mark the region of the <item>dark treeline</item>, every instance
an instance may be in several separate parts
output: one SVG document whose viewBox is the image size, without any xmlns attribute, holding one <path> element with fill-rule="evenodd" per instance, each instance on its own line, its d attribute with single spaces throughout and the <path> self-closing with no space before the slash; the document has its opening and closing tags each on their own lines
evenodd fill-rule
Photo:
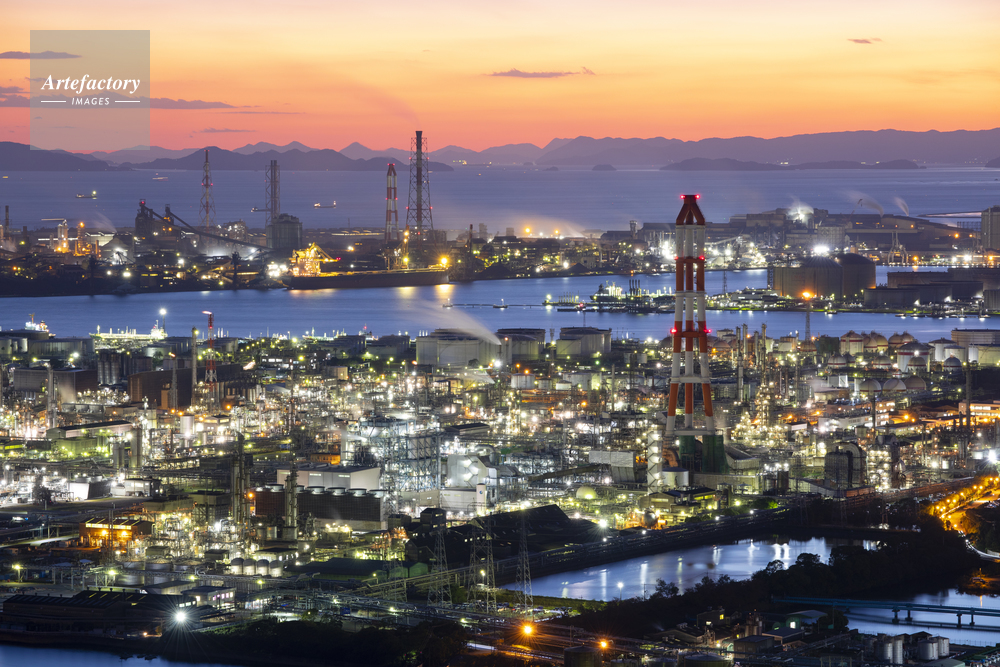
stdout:
<svg viewBox="0 0 1000 667">
<path fill-rule="evenodd" d="M 916 519 L 920 532 L 887 535 L 872 551 L 860 546 L 840 546 L 833 549 L 828 563 L 823 563 L 815 554 L 802 554 L 787 570 L 781 561 L 774 561 L 747 580 L 735 581 L 726 576 L 713 580 L 707 577 L 690 590 L 680 595 L 675 584 L 660 581 L 654 594 L 647 600 L 637 598 L 607 603 L 602 609 L 588 612 L 577 617 L 558 619 L 552 622 L 580 627 L 593 632 L 621 636 L 638 637 L 666 630 L 682 622 L 693 621 L 696 614 L 712 608 L 723 608 L 728 612 L 768 611 L 778 606 L 782 596 L 835 597 L 869 597 L 889 591 L 899 594 L 917 583 L 950 582 L 982 563 L 977 556 L 968 550 L 963 537 L 958 533 L 946 531 L 938 519 L 924 516 Z"/>
<path fill-rule="evenodd" d="M 203 634 L 175 629 L 163 636 L 161 653 L 168 658 L 197 661 L 226 659 L 251 663 L 338 665 L 393 666 L 421 665 L 431 667 L 446 665 L 465 651 L 467 633 L 459 624 L 447 622 L 435 624 L 426 623 L 410 628 L 383 628 L 368 627 L 356 632 L 348 632 L 342 629 L 339 618 L 280 622 L 272 617 Z"/>
</svg>

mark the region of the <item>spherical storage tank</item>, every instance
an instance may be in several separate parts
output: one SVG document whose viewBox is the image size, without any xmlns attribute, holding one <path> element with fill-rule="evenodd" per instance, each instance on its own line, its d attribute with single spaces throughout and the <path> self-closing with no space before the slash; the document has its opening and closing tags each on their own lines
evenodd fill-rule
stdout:
<svg viewBox="0 0 1000 667">
<path fill-rule="evenodd" d="M 891 367 L 891 360 L 887 356 L 883 355 L 879 355 L 874 359 L 872 363 L 872 367 L 877 370 L 889 370 Z"/>
<path fill-rule="evenodd" d="M 945 372 L 952 372 L 954 373 L 961 372 L 962 368 L 962 364 L 961 360 L 956 357 L 951 356 L 944 361 L 943 365 Z"/>
<path fill-rule="evenodd" d="M 911 376 L 904 380 L 907 390 L 913 392 L 920 392 L 926 390 L 926 383 L 921 377 Z"/>
<path fill-rule="evenodd" d="M 909 360 L 908 368 L 914 371 L 927 371 L 928 357 L 924 356 L 917 356 L 913 357 Z"/>
<path fill-rule="evenodd" d="M 840 355 L 834 355 L 828 360 L 827 365 L 828 369 L 833 370 L 842 370 L 848 366 L 844 357 Z"/>
<path fill-rule="evenodd" d="M 890 378 L 892 379 L 887 380 L 883 386 L 883 392 L 906 392 L 906 387 L 905 383 L 901 380 L 894 378 Z"/>
<path fill-rule="evenodd" d="M 869 378 L 858 383 L 858 391 L 863 394 L 876 393 L 882 390 L 880 383 L 876 379 Z"/>
</svg>

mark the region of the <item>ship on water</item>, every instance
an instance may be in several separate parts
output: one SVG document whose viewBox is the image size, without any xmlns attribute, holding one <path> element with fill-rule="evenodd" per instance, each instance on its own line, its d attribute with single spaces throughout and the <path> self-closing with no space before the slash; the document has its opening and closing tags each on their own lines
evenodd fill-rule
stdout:
<svg viewBox="0 0 1000 667">
<path fill-rule="evenodd" d="M 312 290 L 316 289 L 415 286 L 448 284 L 449 280 L 448 269 L 444 264 L 422 268 L 393 268 L 381 270 L 322 271 L 325 264 L 339 264 L 338 260 L 332 257 L 315 243 L 303 250 L 294 251 L 290 267 L 290 275 L 282 280 L 286 287 L 293 290 Z"/>
</svg>

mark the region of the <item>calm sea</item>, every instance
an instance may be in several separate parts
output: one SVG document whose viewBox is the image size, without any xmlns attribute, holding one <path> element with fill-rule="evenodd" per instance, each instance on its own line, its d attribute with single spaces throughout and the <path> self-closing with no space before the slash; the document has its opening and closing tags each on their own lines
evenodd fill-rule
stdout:
<svg viewBox="0 0 1000 667">
<path fill-rule="evenodd" d="M 510 228 L 571 234 L 587 229 L 624 229 L 632 218 L 641 222 L 667 222 L 677 215 L 679 193 L 702 193 L 701 206 L 710 221 L 725 222 L 733 214 L 765 211 L 800 203 L 837 212 L 850 212 L 863 194 L 889 211 L 903 211 L 896 198 L 913 214 L 978 211 L 1000 202 L 1000 171 L 980 168 L 932 168 L 909 171 L 824 170 L 793 172 L 710 172 L 686 173 L 636 169 L 607 172 L 572 170 L 549 172 L 513 168 L 476 170 L 461 168 L 453 172 L 433 172 L 430 185 L 434 222 L 437 229 L 467 229 L 469 224 L 485 223 L 492 234 Z M 0 205 L 10 205 L 13 225 L 55 226 L 42 219 L 61 218 L 103 228 L 132 226 L 140 198 L 161 214 L 166 203 L 188 223 L 198 223 L 201 173 L 192 171 L 140 172 L 0 172 Z M 380 172 L 283 172 L 281 176 L 281 210 L 299 217 L 307 227 L 383 226 L 385 217 L 385 175 Z M 216 171 L 213 176 L 217 222 L 244 219 L 252 226 L 263 227 L 263 215 L 249 210 L 264 203 L 264 172 Z M 408 176 L 402 171 L 399 178 L 400 219 L 404 222 Z M 97 191 L 98 199 L 76 199 L 75 194 Z M 337 209 L 316 209 L 314 203 L 329 204 L 336 199 Z M 169 180 L 153 181 L 157 173 Z"/>
<path fill-rule="evenodd" d="M 44 321 L 57 336 L 83 336 L 98 330 L 131 329 L 147 333 L 166 311 L 166 328 L 171 335 L 189 335 L 192 327 L 205 330 L 205 311 L 212 311 L 222 334 L 240 336 L 289 335 L 373 332 L 376 336 L 403 332 L 412 335 L 438 328 L 457 328 L 474 332 L 515 327 L 554 329 L 584 325 L 612 329 L 615 337 L 664 338 L 672 325 L 673 314 L 580 313 L 540 307 L 545 298 L 568 295 L 586 302 L 603 281 L 626 285 L 628 278 L 613 276 L 490 281 L 436 286 L 304 291 L 255 291 L 195 292 L 117 296 L 26 298 L 0 299 L 0 329 L 21 328 L 34 313 L 35 322 Z M 908 331 L 923 342 L 949 335 L 950 329 L 1000 327 L 997 318 L 905 319 L 891 314 L 841 313 L 834 315 L 812 313 L 811 334 L 840 335 L 850 330 L 891 333 Z M 750 331 L 759 330 L 765 322 L 770 337 L 805 331 L 805 313 L 793 312 L 710 311 L 707 319 L 712 330 L 737 327 L 747 322 Z M 729 290 L 766 285 L 766 270 L 725 272 Z M 673 274 L 638 277 L 643 288 L 652 290 L 672 288 L 675 279 Z M 715 271 L 707 273 L 706 288 L 709 293 L 722 292 L 723 272 Z M 885 283 L 886 268 L 878 268 L 878 283 Z M 501 304 L 509 306 L 504 310 L 492 307 Z"/>
<path fill-rule="evenodd" d="M 436 227 L 459 229 L 483 222 L 494 233 L 509 226 L 569 234 L 588 229 L 626 228 L 629 220 L 668 221 L 679 209 L 678 192 L 701 192 L 701 204 L 710 220 L 725 221 L 731 215 L 803 203 L 837 212 L 849 212 L 862 195 L 892 211 L 906 207 L 913 213 L 972 212 L 1000 203 L 1000 171 L 977 168 L 932 168 L 910 171 L 703 172 L 685 173 L 644 170 L 547 172 L 519 169 L 459 170 L 432 174 L 431 193 Z M 214 311 L 218 327 L 235 335 L 353 332 L 366 329 L 377 334 L 424 331 L 447 326 L 473 329 L 529 326 L 549 329 L 586 324 L 614 329 L 615 335 L 662 338 L 670 328 L 669 316 L 563 313 L 538 307 L 547 296 L 569 295 L 587 300 L 603 281 L 597 277 L 495 281 L 434 287 L 300 292 L 223 292 L 0 300 L 0 328 L 19 328 L 34 314 L 60 336 L 87 335 L 98 328 L 149 330 L 166 308 L 168 331 L 179 335 L 204 325 L 202 310 Z M 167 181 L 153 181 L 154 171 L 93 173 L 63 172 L 13 172 L 0 179 L 0 204 L 11 205 L 12 224 L 38 226 L 47 218 L 64 218 L 106 228 L 131 226 L 140 197 L 161 212 L 165 202 L 189 222 L 197 223 L 201 173 L 164 171 Z M 382 225 L 384 220 L 385 177 L 379 172 L 288 172 L 281 174 L 282 209 L 299 216 L 307 227 Z M 838 335 L 848 330 L 909 331 L 923 341 L 938 338 L 953 327 L 985 326 L 978 320 L 902 320 L 891 315 L 812 315 L 812 333 Z M 261 214 L 250 213 L 250 207 L 263 204 L 264 172 L 215 171 L 214 190 L 218 222 L 242 217 L 252 225 L 262 225 Z M 712 329 L 731 328 L 745 322 L 756 331 L 764 321 L 773 336 L 805 330 L 803 313 L 735 313 L 711 314 Z M 727 272 L 728 289 L 765 286 L 765 271 Z M 673 275 L 642 277 L 642 287 L 653 290 L 673 287 Z M 706 285 L 710 294 L 723 291 L 722 272 L 710 272 Z M 400 175 L 400 209 L 405 209 L 407 176 Z M 312 204 L 335 200 L 337 209 L 315 209 Z M 75 193 L 98 191 L 97 200 L 75 198 Z M 491 308 L 502 301 L 511 306 L 504 310 Z M 442 308 L 447 302 L 474 306 Z"/>
</svg>

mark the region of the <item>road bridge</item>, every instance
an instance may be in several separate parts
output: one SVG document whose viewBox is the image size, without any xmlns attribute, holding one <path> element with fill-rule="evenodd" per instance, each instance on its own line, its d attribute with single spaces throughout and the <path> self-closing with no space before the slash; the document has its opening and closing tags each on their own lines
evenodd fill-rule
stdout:
<svg viewBox="0 0 1000 667">
<path fill-rule="evenodd" d="M 952 606 L 900 601 L 841 599 L 802 597 L 787 597 L 779 600 L 787 603 L 823 607 L 830 607 L 847 611 L 854 609 L 878 609 L 889 610 L 894 613 L 893 623 L 899 623 L 899 612 L 906 611 L 906 622 L 912 622 L 912 616 L 913 612 L 955 615 L 957 619 L 957 627 L 962 627 L 962 616 L 970 617 L 969 626 L 975 626 L 975 615 L 983 617 L 1000 618 L 1000 608 Z"/>
</svg>

